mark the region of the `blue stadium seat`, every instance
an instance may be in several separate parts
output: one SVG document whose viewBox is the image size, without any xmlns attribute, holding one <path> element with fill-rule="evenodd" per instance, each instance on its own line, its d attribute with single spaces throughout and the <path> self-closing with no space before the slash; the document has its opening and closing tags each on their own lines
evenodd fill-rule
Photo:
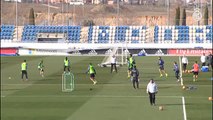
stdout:
<svg viewBox="0 0 213 120">
<path fill-rule="evenodd" d="M 1 28 L 1 37 L 0 35 L 1 40 L 12 40 L 13 39 L 13 35 L 15 28 L 15 26 L 13 25 L 2 25 Z"/>
</svg>

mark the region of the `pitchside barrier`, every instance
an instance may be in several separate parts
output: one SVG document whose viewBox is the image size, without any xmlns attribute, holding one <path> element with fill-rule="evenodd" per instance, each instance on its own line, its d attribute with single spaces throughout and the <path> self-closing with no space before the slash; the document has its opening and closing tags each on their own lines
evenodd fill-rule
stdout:
<svg viewBox="0 0 213 120">
<path fill-rule="evenodd" d="M 74 75 L 72 73 L 68 72 L 67 73 L 63 73 L 62 76 L 62 92 L 70 92 L 74 90 Z"/>
</svg>

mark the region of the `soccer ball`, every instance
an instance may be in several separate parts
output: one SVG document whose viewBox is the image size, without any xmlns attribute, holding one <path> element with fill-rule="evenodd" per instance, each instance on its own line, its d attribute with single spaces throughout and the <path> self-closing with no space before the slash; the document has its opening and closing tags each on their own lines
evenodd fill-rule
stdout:
<svg viewBox="0 0 213 120">
<path fill-rule="evenodd" d="M 12 77 L 8 77 L 9 81 L 11 78 Z"/>
<path fill-rule="evenodd" d="M 193 70 L 188 70 L 188 73 L 193 73 Z"/>
<path fill-rule="evenodd" d="M 163 110 L 163 106 L 159 106 L 159 110 L 162 111 Z"/>
<path fill-rule="evenodd" d="M 213 100 L 212 97 L 209 97 L 208 100 L 211 101 Z"/>
<path fill-rule="evenodd" d="M 186 86 L 183 85 L 182 88 L 184 91 L 186 88 Z"/>
</svg>

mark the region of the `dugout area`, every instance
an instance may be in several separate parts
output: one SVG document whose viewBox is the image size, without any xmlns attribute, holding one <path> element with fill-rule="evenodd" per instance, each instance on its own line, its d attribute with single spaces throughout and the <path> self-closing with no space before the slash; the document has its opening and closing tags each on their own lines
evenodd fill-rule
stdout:
<svg viewBox="0 0 213 120">
<path fill-rule="evenodd" d="M 192 82 L 192 74 L 183 74 L 184 83 L 186 86 L 193 85 L 197 87 L 197 89 L 192 91 L 182 90 L 180 83 L 176 83 L 176 81 L 173 70 L 173 62 L 179 60 L 178 57 L 162 57 L 165 61 L 165 68 L 168 73 L 168 78 L 162 77 L 161 79 L 159 76 L 157 64 L 157 57 L 135 57 L 137 67 L 140 73 L 140 89 L 138 90 L 133 88 L 129 79 L 127 79 L 127 68 L 125 65 L 118 68 L 118 73 L 110 73 L 110 68 L 105 67 L 103 68 L 97 66 L 102 61 L 104 57 L 90 56 L 79 57 L 69 56 L 71 63 L 71 70 L 75 77 L 75 91 L 65 93 L 61 91 L 61 75 L 63 71 L 63 60 L 65 56 L 39 56 L 35 57 L 19 56 L 1 57 L 1 119 L 4 120 L 133 120 L 137 119 L 148 120 L 184 120 L 182 96 L 185 98 L 185 103 L 187 120 L 210 120 L 212 117 L 212 102 L 208 100 L 208 97 L 212 95 L 212 89 L 211 72 L 200 73 L 198 82 Z M 146 93 L 146 86 L 150 78 L 155 79 L 159 88 L 159 92 L 156 97 L 156 106 L 150 106 L 148 96 Z M 20 64 L 25 59 L 27 60 L 29 67 L 29 82 L 24 82 L 20 80 Z M 94 86 L 85 72 L 91 60 L 97 71 L 96 80 L 99 82 Z M 37 64 L 42 58 L 44 61 L 45 78 L 40 77 L 37 68 Z M 194 60 L 199 61 L 200 57 L 189 57 L 189 67 L 191 67 Z M 159 104 L 166 108 L 162 111 L 158 110 Z"/>
</svg>

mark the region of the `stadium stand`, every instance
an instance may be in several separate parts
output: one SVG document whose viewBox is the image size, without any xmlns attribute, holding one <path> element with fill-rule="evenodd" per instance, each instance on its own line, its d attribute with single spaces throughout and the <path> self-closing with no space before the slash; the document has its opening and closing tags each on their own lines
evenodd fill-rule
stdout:
<svg viewBox="0 0 213 120">
<path fill-rule="evenodd" d="M 23 27 L 22 38 L 22 42 L 36 42 L 40 34 L 63 34 L 62 39 L 63 37 L 71 43 L 97 43 L 101 44 L 112 43 L 129 43 L 133 44 L 144 43 L 200 43 L 212 43 L 212 38 L 213 34 L 212 25 L 202 26 L 157 26 L 153 27 L 141 26 L 89 26 L 87 30 L 83 30 L 84 27 L 78 26 L 41 26 L 27 25 Z M 15 27 L 14 25 L 1 25 L 1 40 L 12 41 L 14 37 L 14 33 Z M 87 38 L 83 38 L 82 31 L 89 35 L 83 35 Z M 154 39 L 152 40 L 149 39 Z"/>
<path fill-rule="evenodd" d="M 210 25 L 206 26 L 155 26 L 154 31 L 154 42 L 157 43 L 163 43 L 167 42 L 172 43 L 212 43 L 212 26 Z"/>
<path fill-rule="evenodd" d="M 24 26 L 24 29 L 22 35 L 22 41 L 25 42 L 36 42 L 38 33 L 48 33 L 50 34 L 55 33 L 55 34 L 59 33 L 63 33 L 66 37 L 67 40 L 71 43 L 78 43 L 80 42 L 81 26 L 42 26 L 26 25 L 28 26 Z"/>
<path fill-rule="evenodd" d="M 15 26 L 13 25 L 3 25 L 2 24 L 0 33 L 1 37 L 1 40 L 8 42 L 12 42 L 14 32 Z"/>
<path fill-rule="evenodd" d="M 142 43 L 146 40 L 146 36 L 147 28 L 146 26 L 91 26 L 89 27 L 88 36 L 88 43 L 125 43 L 123 42 L 130 43 Z"/>
</svg>

